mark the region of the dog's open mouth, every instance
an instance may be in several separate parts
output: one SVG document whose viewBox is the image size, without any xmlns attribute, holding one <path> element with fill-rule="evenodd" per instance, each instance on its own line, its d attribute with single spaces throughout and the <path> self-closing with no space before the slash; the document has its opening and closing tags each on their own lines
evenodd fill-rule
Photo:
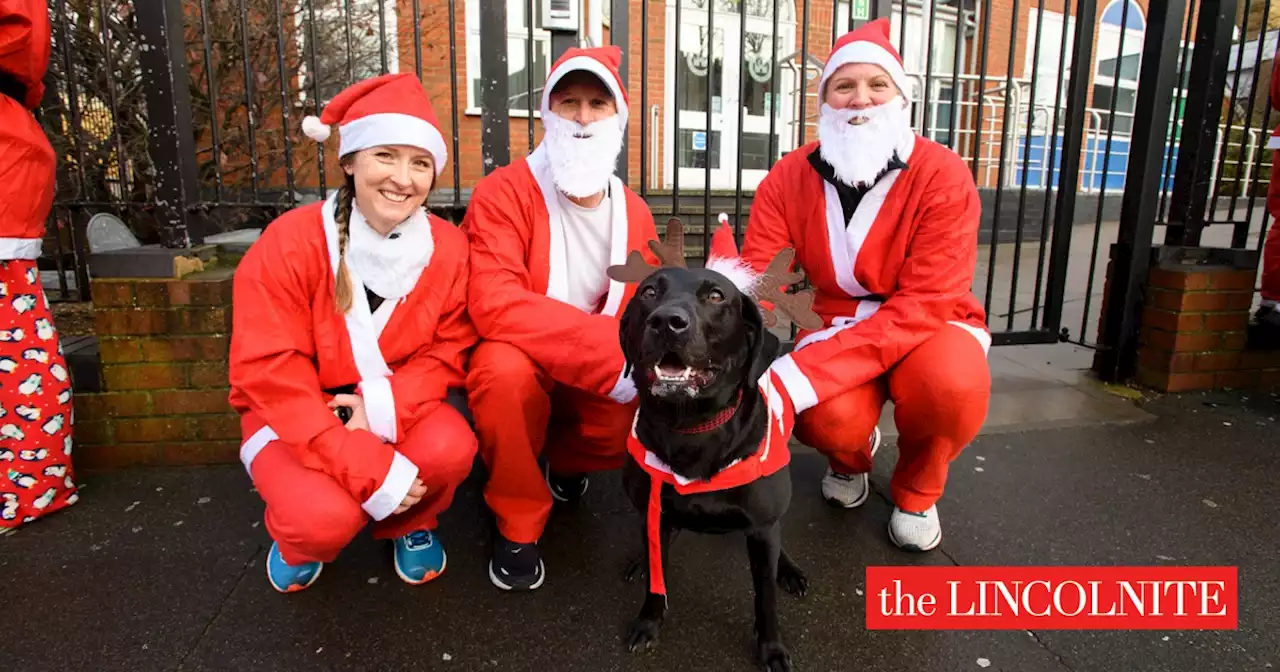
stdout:
<svg viewBox="0 0 1280 672">
<path fill-rule="evenodd" d="M 650 392 L 656 396 L 668 396 L 680 394 L 695 396 L 713 380 L 715 374 L 714 369 L 698 367 L 687 364 L 685 358 L 675 352 L 667 352 L 650 370 Z"/>
</svg>

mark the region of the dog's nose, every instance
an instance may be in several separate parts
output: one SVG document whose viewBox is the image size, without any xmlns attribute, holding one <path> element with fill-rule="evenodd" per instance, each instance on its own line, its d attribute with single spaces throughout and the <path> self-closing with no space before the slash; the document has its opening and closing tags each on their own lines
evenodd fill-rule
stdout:
<svg viewBox="0 0 1280 672">
<path fill-rule="evenodd" d="M 675 306 L 668 306 L 657 309 L 648 317 L 648 325 L 649 329 L 660 332 L 669 331 L 674 334 L 681 334 L 687 331 L 691 322 L 689 313 L 683 309 Z"/>
</svg>

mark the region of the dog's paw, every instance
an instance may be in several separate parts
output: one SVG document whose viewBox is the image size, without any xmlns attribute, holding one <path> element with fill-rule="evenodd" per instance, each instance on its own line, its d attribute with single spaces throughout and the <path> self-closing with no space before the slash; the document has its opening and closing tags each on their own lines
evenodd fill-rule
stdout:
<svg viewBox="0 0 1280 672">
<path fill-rule="evenodd" d="M 799 568 L 792 564 L 780 564 L 777 573 L 777 584 L 785 591 L 793 596 L 802 597 L 806 594 L 808 588 L 809 582 L 806 576 Z"/>
<path fill-rule="evenodd" d="M 628 650 L 632 653 L 640 652 L 656 646 L 660 628 L 660 622 L 650 619 L 638 618 L 631 623 L 628 639 Z"/>
<path fill-rule="evenodd" d="M 784 645 L 779 641 L 759 642 L 759 661 L 768 672 L 791 672 L 792 668 L 790 654 Z"/>
</svg>

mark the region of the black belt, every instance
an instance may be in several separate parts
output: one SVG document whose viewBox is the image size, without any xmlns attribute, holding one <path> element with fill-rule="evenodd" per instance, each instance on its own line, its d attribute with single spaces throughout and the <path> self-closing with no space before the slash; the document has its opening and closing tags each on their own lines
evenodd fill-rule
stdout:
<svg viewBox="0 0 1280 672">
<path fill-rule="evenodd" d="M 0 93 L 11 98 L 25 106 L 25 101 L 27 94 L 27 87 L 10 74 L 4 72 L 0 72 Z"/>
</svg>

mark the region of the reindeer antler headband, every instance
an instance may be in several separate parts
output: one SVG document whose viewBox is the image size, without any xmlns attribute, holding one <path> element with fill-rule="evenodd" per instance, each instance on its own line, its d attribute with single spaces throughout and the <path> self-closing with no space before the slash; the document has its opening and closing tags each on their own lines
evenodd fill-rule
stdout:
<svg viewBox="0 0 1280 672">
<path fill-rule="evenodd" d="M 782 287 L 800 282 L 804 277 L 804 273 L 789 271 L 795 252 L 791 247 L 780 251 L 769 264 L 763 274 L 753 274 L 738 256 L 731 229 L 727 225 L 727 215 L 721 213 L 719 220 L 722 226 L 715 236 L 726 250 L 716 251 L 718 245 L 713 243 L 706 268 L 724 274 L 742 291 L 760 302 L 769 302 L 799 327 L 811 330 L 821 329 L 824 321 L 812 310 L 813 290 L 808 289 L 792 294 L 782 291 Z M 649 246 L 662 265 L 655 267 L 648 263 L 638 251 L 629 254 L 624 265 L 608 267 L 607 274 L 612 280 L 625 283 L 640 282 L 660 268 L 685 268 L 683 224 L 673 216 L 667 223 L 667 233 L 663 242 L 650 241 Z M 766 327 L 774 327 L 778 321 L 774 311 L 760 304 L 760 308 Z"/>
</svg>

